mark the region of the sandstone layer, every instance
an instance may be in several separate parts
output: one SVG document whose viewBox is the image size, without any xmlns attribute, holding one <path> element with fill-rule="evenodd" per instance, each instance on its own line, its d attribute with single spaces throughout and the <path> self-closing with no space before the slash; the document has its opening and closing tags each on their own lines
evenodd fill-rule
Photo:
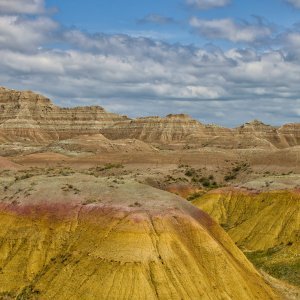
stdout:
<svg viewBox="0 0 300 300">
<path fill-rule="evenodd" d="M 287 124 L 279 128 L 266 125 L 258 121 L 246 123 L 240 127 L 233 129 L 226 128 L 214 125 L 205 125 L 184 114 L 170 115 L 163 117 L 148 117 L 133 119 L 120 115 L 107 112 L 100 106 L 92 106 L 69 108 L 61 108 L 55 105 L 47 98 L 29 91 L 21 92 L 0 87 L 0 143 L 10 142 L 37 143 L 47 144 L 56 141 L 68 139 L 82 135 L 102 134 L 109 139 L 136 139 L 149 143 L 184 149 L 207 147 L 214 147 L 230 149 L 240 149 L 257 148 L 268 149 L 285 148 L 300 145 L 300 124 Z"/>
<path fill-rule="evenodd" d="M 100 130 L 113 124 L 117 121 L 127 119 L 126 117 L 106 112 L 102 107 L 96 106 L 92 106 L 69 108 L 61 108 L 55 105 L 47 98 L 29 91 L 22 92 L 0 88 L 0 135 L 2 140 L 11 141 L 30 141 L 44 143 L 51 141 L 60 140 L 84 134 L 95 134 L 100 132 Z"/>
<path fill-rule="evenodd" d="M 224 231 L 206 214 L 179 197 L 132 181 L 114 181 L 110 179 L 78 174 L 67 176 L 35 176 L 3 181 L 0 183 L 2 190 L 0 206 L 0 296 L 9 298 L 30 299 L 236 299 L 279 299 Z"/>
</svg>

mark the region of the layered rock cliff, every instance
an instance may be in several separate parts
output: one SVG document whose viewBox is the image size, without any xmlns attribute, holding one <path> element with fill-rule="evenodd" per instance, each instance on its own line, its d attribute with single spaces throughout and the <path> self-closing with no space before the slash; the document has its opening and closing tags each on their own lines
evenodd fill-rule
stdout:
<svg viewBox="0 0 300 300">
<path fill-rule="evenodd" d="M 150 143 L 166 145 L 181 145 L 181 147 L 215 147 L 231 149 L 264 148 L 264 149 L 283 148 L 300 145 L 300 124 L 288 124 L 278 128 L 266 125 L 258 121 L 249 122 L 235 129 L 229 129 L 214 125 L 205 125 L 184 114 L 170 115 L 163 117 L 148 117 L 133 119 L 107 112 L 100 106 L 92 106 L 69 108 L 61 108 L 55 105 L 48 99 L 32 92 L 21 92 L 0 87 L 0 142 L 13 141 L 46 143 L 68 139 L 81 135 L 103 134 L 107 139 L 137 139 Z"/>
<path fill-rule="evenodd" d="M 47 98 L 29 91 L 22 92 L 0 88 L 0 136 L 2 136 L 2 140 L 14 141 L 17 140 L 27 140 L 46 143 L 50 141 L 65 139 L 84 134 L 98 134 L 104 127 L 112 126 L 115 122 L 127 119 L 126 117 L 111 113 L 106 112 L 102 107 L 96 106 L 92 106 L 69 108 L 61 108 L 55 105 Z"/>
<path fill-rule="evenodd" d="M 108 137 L 112 139 L 119 139 L 125 136 L 129 138 L 134 138 L 149 142 L 164 143 L 182 142 L 188 139 L 191 135 L 198 134 L 205 135 L 205 126 L 187 115 L 180 114 L 178 115 L 169 115 L 163 118 L 161 117 L 150 117 L 138 118 L 129 122 L 119 122 L 113 125 L 113 127 L 104 129 L 103 133 Z"/>
</svg>

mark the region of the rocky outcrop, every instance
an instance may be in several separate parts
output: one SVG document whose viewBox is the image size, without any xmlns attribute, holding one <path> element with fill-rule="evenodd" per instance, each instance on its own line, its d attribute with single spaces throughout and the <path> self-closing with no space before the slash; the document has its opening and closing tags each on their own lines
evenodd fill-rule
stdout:
<svg viewBox="0 0 300 300">
<path fill-rule="evenodd" d="M 244 124 L 236 129 L 236 135 L 238 139 L 245 142 L 249 141 L 254 147 L 255 143 L 257 146 L 274 147 L 280 148 L 285 147 L 291 146 L 287 143 L 285 141 L 278 131 L 278 128 L 268 125 L 267 125 L 262 122 L 258 120 L 254 120 Z"/>
<path fill-rule="evenodd" d="M 148 142 L 165 144 L 185 141 L 195 134 L 205 135 L 205 126 L 199 122 L 184 114 L 180 114 L 176 115 L 169 115 L 163 118 L 161 117 L 148 117 L 138 118 L 134 120 L 122 122 L 118 122 L 111 127 L 103 130 L 104 135 L 111 139 L 119 139 L 125 137 L 139 139 Z"/>
<path fill-rule="evenodd" d="M 281 137 L 284 141 L 284 146 L 293 146 L 300 145 L 300 123 L 296 123 L 292 124 L 293 123 L 284 125 L 278 129 L 278 131 Z"/>
<path fill-rule="evenodd" d="M 75 136 L 85 134 L 95 134 L 100 132 L 103 128 L 111 126 L 117 121 L 126 120 L 128 117 L 106 112 L 102 107 L 96 106 L 92 106 L 69 108 L 61 108 L 55 105 L 47 98 L 29 91 L 22 92 L 0 88 L 0 135 L 3 140 L 14 141 L 18 140 L 25 141 L 27 140 L 36 142 L 45 143 L 56 140 L 61 140 Z"/>
<path fill-rule="evenodd" d="M 68 108 L 61 108 L 55 105 L 47 98 L 29 91 L 22 92 L 0 88 L 0 143 L 5 141 L 34 142 L 48 144 L 54 141 L 59 141 L 83 135 L 103 134 L 106 138 L 114 140 L 119 139 L 135 139 L 149 143 L 187 148 L 212 147 L 231 149 L 264 148 L 262 149 L 283 148 L 300 145 L 300 124 L 289 124 L 278 128 L 266 125 L 257 120 L 247 123 L 235 129 L 226 128 L 215 125 L 205 125 L 184 114 L 170 115 L 163 117 L 147 117 L 132 119 L 120 115 L 107 112 L 100 106 L 92 106 Z"/>
</svg>

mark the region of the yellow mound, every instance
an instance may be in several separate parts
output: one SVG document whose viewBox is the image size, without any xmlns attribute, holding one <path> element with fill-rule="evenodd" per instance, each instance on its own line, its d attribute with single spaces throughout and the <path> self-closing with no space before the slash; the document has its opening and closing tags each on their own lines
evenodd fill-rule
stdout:
<svg viewBox="0 0 300 300">
<path fill-rule="evenodd" d="M 207 194 L 192 202 L 194 205 L 204 210 L 224 228 L 229 234 L 233 240 L 247 255 L 257 266 L 261 267 L 275 276 L 281 278 L 285 279 L 294 284 L 300 285 L 300 192 L 295 190 L 291 191 L 284 190 L 259 192 L 256 193 L 236 188 L 232 189 L 215 190 Z"/>
<path fill-rule="evenodd" d="M 52 177 L 40 176 L 18 181 L 4 190 L 0 207 L 0 295 L 21 299 L 33 298 L 40 299 L 237 299 L 279 299 L 223 230 L 207 215 L 175 195 L 133 182 L 118 182 L 77 174 L 68 177 Z"/>
</svg>

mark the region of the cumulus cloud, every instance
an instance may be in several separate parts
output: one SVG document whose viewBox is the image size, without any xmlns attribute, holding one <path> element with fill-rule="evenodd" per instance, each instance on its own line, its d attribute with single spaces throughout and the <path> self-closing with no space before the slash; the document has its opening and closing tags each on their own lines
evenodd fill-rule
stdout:
<svg viewBox="0 0 300 300">
<path fill-rule="evenodd" d="M 149 14 L 144 17 L 138 20 L 137 22 L 140 24 L 146 24 L 150 23 L 162 25 L 175 23 L 175 21 L 173 18 L 164 16 L 157 14 Z"/>
<path fill-rule="evenodd" d="M 186 3 L 191 6 L 195 7 L 202 10 L 205 9 L 207 9 L 221 7 L 228 5 L 231 1 L 232 0 L 186 0 Z"/>
<path fill-rule="evenodd" d="M 45 9 L 45 5 L 44 0 L 0 0 L 0 14 L 38 14 L 43 13 Z"/>
<path fill-rule="evenodd" d="M 278 123 L 289 121 L 296 121 L 299 116 L 295 112 L 295 107 L 300 106 L 300 56 L 295 55 L 295 48 L 299 48 L 300 38 L 297 32 L 288 32 L 282 38 L 284 46 L 278 50 L 260 51 L 253 49 L 245 49 L 233 48 L 225 51 L 217 47 L 201 47 L 172 44 L 143 37 L 134 37 L 123 34 L 90 34 L 74 29 L 63 29 L 48 16 L 33 16 L 1 15 L 0 20 L 0 84 L 11 88 L 30 89 L 40 92 L 52 98 L 57 104 L 72 105 L 99 104 L 110 110 L 132 116 L 186 112 L 205 122 L 212 122 L 228 125 L 236 125 L 248 119 L 260 118 L 267 122 Z M 229 31 L 224 36 L 230 36 L 230 40 L 251 42 L 262 36 L 267 36 L 268 32 L 259 34 L 252 28 L 259 25 L 229 23 L 239 34 Z M 64 47 L 59 47 L 57 43 L 62 43 Z M 52 47 L 50 42 L 57 42 Z"/>
<path fill-rule="evenodd" d="M 296 7 L 296 8 L 300 8 L 300 0 L 285 0 L 286 2 Z"/>
<path fill-rule="evenodd" d="M 190 24 L 195 30 L 199 34 L 208 38 L 213 39 L 223 39 L 228 40 L 234 42 L 245 42 L 249 43 L 269 37 L 272 33 L 272 29 L 268 26 L 263 24 L 239 23 L 234 22 L 232 19 L 219 19 L 205 20 L 194 17 L 190 19 Z"/>
<path fill-rule="evenodd" d="M 35 53 L 16 52 L 9 49 L 0 51 L 2 59 L 0 63 L 0 80 L 16 87 L 19 85 L 42 92 L 57 99 L 64 99 L 63 104 L 85 104 L 96 103 L 96 99 L 100 99 L 98 103 L 110 109 L 133 116 L 139 115 L 186 111 L 204 121 L 222 123 L 228 125 L 237 124 L 243 120 L 255 117 L 278 122 L 285 120 L 287 111 L 292 113 L 292 108 L 299 99 L 300 63 L 288 61 L 286 55 L 280 51 L 271 51 L 260 54 L 253 50 L 231 49 L 225 52 L 217 48 L 204 49 L 186 46 L 172 45 L 143 38 L 134 38 L 124 35 L 88 35 L 78 31 L 67 31 L 64 40 L 73 46 L 66 50 L 42 49 Z M 281 110 L 275 111 L 274 101 Z M 235 116 L 231 115 L 230 108 Z"/>
<path fill-rule="evenodd" d="M 40 46 L 49 39 L 50 36 L 53 31 L 58 28 L 58 24 L 51 19 L 47 17 L 26 18 L 14 15 L 4 15 L 0 17 L 0 48 L 7 48 L 17 50 L 28 51 Z"/>
</svg>

